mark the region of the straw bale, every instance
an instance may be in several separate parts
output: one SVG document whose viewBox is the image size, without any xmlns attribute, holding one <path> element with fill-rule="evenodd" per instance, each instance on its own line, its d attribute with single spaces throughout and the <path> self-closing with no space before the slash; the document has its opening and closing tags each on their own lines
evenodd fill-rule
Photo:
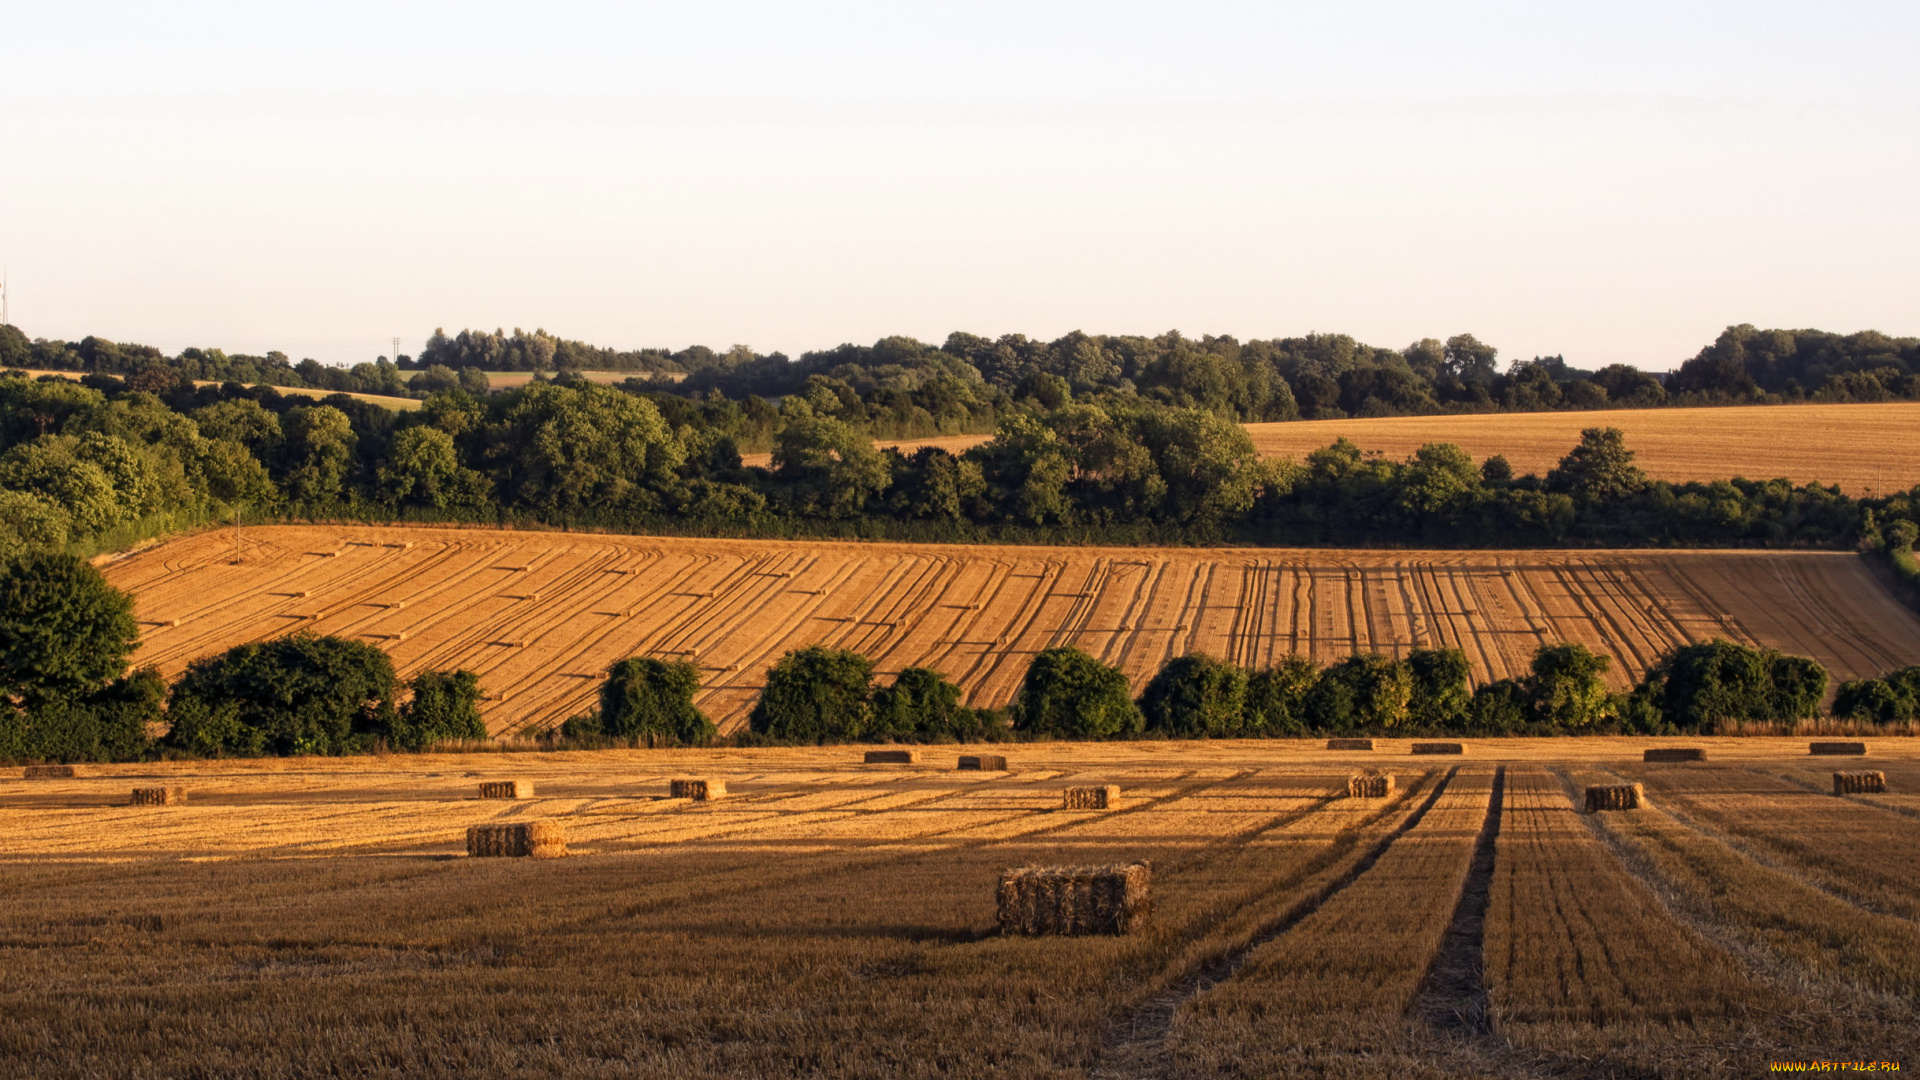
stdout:
<svg viewBox="0 0 1920 1080">
<path fill-rule="evenodd" d="M 155 806 L 184 804 L 187 800 L 186 790 L 181 787 L 143 787 L 131 789 L 130 806 Z"/>
<path fill-rule="evenodd" d="M 1465 754 L 1465 748 L 1463 743 L 1455 742 L 1414 742 L 1411 747 L 1411 754 Z"/>
<path fill-rule="evenodd" d="M 485 781 L 478 785 L 480 799 L 524 799 L 533 797 L 535 790 L 532 782 L 524 780 Z"/>
<path fill-rule="evenodd" d="M 1867 754 L 1866 744 L 1862 742 L 1810 742 L 1809 752 L 1811 755 L 1832 756 L 1858 756 Z"/>
<path fill-rule="evenodd" d="M 910 764 L 916 761 L 916 752 L 912 750 L 875 750 L 865 751 L 864 762 L 868 764 Z"/>
<path fill-rule="evenodd" d="M 1706 761 L 1706 754 L 1704 748 L 1656 748 L 1644 750 L 1643 762 L 1671 762 Z"/>
<path fill-rule="evenodd" d="M 1834 795 L 1859 793 L 1883 793 L 1887 790 L 1884 771 L 1840 771 L 1833 774 Z"/>
<path fill-rule="evenodd" d="M 726 781 L 700 778 L 681 778 L 671 780 L 669 785 L 670 797 L 706 801 L 722 798 L 726 795 Z"/>
<path fill-rule="evenodd" d="M 1118 809 L 1120 798 L 1120 787 L 1116 785 L 1069 787 L 1064 790 L 1063 809 Z"/>
<path fill-rule="evenodd" d="M 1060 935 L 1127 934 L 1142 931 L 1150 912 L 1151 865 L 1143 863 L 1063 867 L 1024 867 L 1003 871 L 997 887 L 998 920 L 1001 933 L 1011 935 Z"/>
<path fill-rule="evenodd" d="M 1335 738 L 1327 740 L 1326 750 L 1354 751 L 1370 751 L 1374 749 L 1373 740 L 1369 738 Z"/>
<path fill-rule="evenodd" d="M 1630 784 L 1598 785 L 1585 787 L 1585 810 L 1589 812 L 1638 809 L 1644 804 L 1644 788 L 1639 782 Z"/>
<path fill-rule="evenodd" d="M 1386 774 L 1355 774 L 1349 778 L 1347 788 L 1348 796 L 1354 798 L 1382 798 L 1388 796 L 1395 788 L 1395 780 L 1392 775 Z"/>
<path fill-rule="evenodd" d="M 965 771 L 1003 771 L 1007 769 L 1006 758 L 1002 755 L 963 755 L 958 758 L 957 769 Z"/>
<path fill-rule="evenodd" d="M 518 857 L 557 858 L 567 854 L 564 830 L 558 821 L 535 821 L 518 823 L 495 823 L 472 825 L 467 832 L 468 855 L 472 857 Z"/>
<path fill-rule="evenodd" d="M 23 775 L 25 779 L 39 779 L 72 778 L 76 776 L 75 766 L 71 765 L 29 765 L 24 768 Z"/>
</svg>

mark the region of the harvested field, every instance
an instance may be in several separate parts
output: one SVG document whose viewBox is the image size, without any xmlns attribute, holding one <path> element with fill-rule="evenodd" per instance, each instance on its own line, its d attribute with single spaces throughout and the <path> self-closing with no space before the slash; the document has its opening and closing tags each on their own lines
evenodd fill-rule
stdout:
<svg viewBox="0 0 1920 1080">
<path fill-rule="evenodd" d="M 941 761 L 867 767 L 845 747 L 438 755 L 101 765 L 76 778 L 0 781 L 0 871 L 11 901 L 0 913 L 0 1076 L 311 1075 L 321 1047 L 328 1074 L 442 1076 L 1188 1077 L 1749 1076 L 1775 1058 L 1914 1059 L 1915 921 L 1841 895 L 1791 851 L 1747 849 L 1663 808 L 1760 797 L 1781 831 L 1854 834 L 1904 863 L 1920 820 L 1798 787 L 1773 772 L 1811 769 L 1804 739 L 1713 739 L 1709 768 L 1645 769 L 1670 789 L 1637 815 L 1578 815 L 1571 785 L 1620 781 L 1647 739 L 1478 739 L 1471 760 L 1414 758 L 1402 739 L 1344 756 L 1316 740 L 1024 745 L 1011 773 L 953 772 Z M 1021 866 L 1108 867 L 1151 863 L 1151 917 L 1124 935 L 1026 937 L 1000 934 L 1000 876 Z M 564 830 L 566 858 L 468 858 L 468 828 L 551 824 Z M 1122 784 L 1123 808 L 1096 814 L 1058 810 L 1065 787 Z M 132 785 L 190 785 L 192 801 L 158 814 L 124 805 Z M 1390 765 L 1401 784 L 1379 800 L 1343 797 L 1358 764 Z M 475 784 L 501 774 L 525 778 L 538 794 L 519 801 L 476 801 Z M 1920 770 L 1920 740 L 1876 741 L 1875 768 Z M 727 800 L 667 799 L 669 781 L 692 775 L 728 784 Z"/>
<path fill-rule="evenodd" d="M 1616 658 L 1609 679 L 1623 689 L 1671 646 L 1718 636 L 1816 657 L 1839 679 L 1872 676 L 1920 661 L 1920 618 L 1887 593 L 1857 555 L 1813 552 L 1380 552 L 1267 549 L 1061 548 L 689 540 L 600 535 L 388 527 L 269 526 L 245 530 L 242 562 L 234 563 L 231 532 L 218 530 L 161 544 L 106 563 L 108 580 L 134 593 L 144 641 L 136 660 L 174 677 L 192 660 L 241 643 L 305 630 L 378 642 L 404 675 L 426 667 L 476 670 L 489 697 L 484 712 L 494 734 L 544 729 L 591 705 L 608 665 L 632 654 L 695 661 L 704 674 L 698 703 L 726 732 L 743 722 L 771 664 L 786 650 L 818 642 L 870 655 L 882 680 L 910 665 L 930 666 L 958 681 L 973 706 L 1007 704 L 1037 650 L 1072 643 L 1123 667 L 1138 691 L 1168 658 L 1198 651 L 1261 667 L 1294 653 L 1330 662 L 1362 649 L 1397 654 L 1429 644 L 1463 647 L 1481 681 L 1523 673 L 1539 643 L 1573 640 Z"/>
<path fill-rule="evenodd" d="M 1622 428 L 1639 466 L 1656 479 L 1678 482 L 1722 480 L 1737 476 L 1759 481 L 1784 477 L 1796 483 L 1837 484 L 1850 495 L 1904 491 L 1920 483 L 1920 459 L 1908 451 L 1920 440 L 1920 403 L 1832 404 L 1395 417 L 1247 424 L 1248 433 L 1262 456 L 1302 458 L 1342 437 L 1397 460 L 1409 457 L 1422 445 L 1435 442 L 1455 443 L 1477 460 L 1504 455 L 1518 474 L 1546 474 L 1578 441 L 1582 430 L 1593 426 Z M 989 435 L 963 435 L 876 443 L 910 451 L 931 444 L 958 453 L 988 440 Z M 743 457 L 746 464 L 768 465 L 770 454 Z"/>
</svg>

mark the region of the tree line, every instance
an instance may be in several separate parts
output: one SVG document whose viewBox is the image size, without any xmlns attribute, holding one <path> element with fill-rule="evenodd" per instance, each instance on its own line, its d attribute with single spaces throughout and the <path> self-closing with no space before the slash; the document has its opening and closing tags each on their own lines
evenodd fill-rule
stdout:
<svg viewBox="0 0 1920 1080">
<path fill-rule="evenodd" d="M 1543 643 L 1523 676 L 1473 685 L 1468 657 L 1458 648 L 1420 648 L 1400 657 L 1361 652 L 1325 666 L 1298 656 L 1255 670 L 1199 653 L 1168 660 L 1136 698 L 1123 671 L 1073 646 L 1044 649 L 1031 661 L 1013 701 L 1005 707 L 969 707 L 959 686 L 934 669 L 912 666 L 882 686 L 868 656 L 817 645 L 789 651 L 772 665 L 737 744 L 999 741 L 1013 739 L 1279 738 L 1333 735 L 1502 735 L 1711 733 L 1720 724 L 1789 722 L 1817 717 L 1829 686 L 1829 673 L 1814 660 L 1718 639 L 1674 648 L 1628 692 L 1611 691 L 1605 679 L 1613 661 L 1576 643 Z M 0 563 L 0 760 L 120 761 L 162 756 L 336 755 L 484 742 L 481 681 L 472 672 L 426 670 L 402 685 L 384 651 L 367 643 L 303 633 L 239 646 L 195 661 L 170 687 L 152 669 L 129 669 L 138 638 L 129 599 L 84 561 L 68 555 L 32 554 Z M 709 745 L 717 729 L 695 704 L 701 676 L 691 661 L 630 657 L 610 666 L 595 708 L 564 721 L 551 736 L 578 745 Z M 1920 703 L 1920 666 L 1841 685 L 1833 715 L 1876 723 L 1911 722 Z"/>
<path fill-rule="evenodd" d="M 696 399 L 719 397 L 739 404 L 801 393 L 816 382 L 843 398 L 843 411 L 883 439 L 988 431 L 1013 401 L 1069 393 L 1084 398 L 1129 398 L 1204 410 L 1240 422 L 1430 414 L 1797 402 L 1870 402 L 1920 399 L 1920 340 L 1867 331 L 1845 335 L 1816 330 L 1760 329 L 1745 324 L 1730 327 L 1669 375 L 1619 364 L 1583 370 L 1556 354 L 1498 364 L 1498 350 L 1468 333 L 1388 349 L 1334 333 L 1241 342 L 1230 336 L 1069 334 L 1052 341 L 956 332 L 937 345 L 902 336 L 804 353 L 798 359 L 737 345 L 721 353 L 703 346 L 620 351 L 535 331 L 435 330 L 420 355 L 335 368 L 282 355 L 248 356 L 195 347 L 169 358 L 154 348 L 89 337 L 77 343 L 28 339 L 15 327 L 0 327 L 0 367 L 33 367 L 124 376 L 147 390 L 184 378 L 416 397 L 455 385 L 483 393 L 489 370 L 558 374 L 591 370 L 632 372 L 628 388 Z"/>
<path fill-rule="evenodd" d="M 1132 542 L 1430 546 L 1875 545 L 1917 518 L 1915 492 L 1856 499 L 1831 486 L 1745 479 L 1677 484 L 1647 478 L 1617 429 L 1591 429 L 1547 475 L 1517 475 L 1501 456 L 1477 462 L 1452 444 L 1429 444 L 1404 460 L 1384 459 L 1342 439 L 1297 461 L 1261 459 L 1245 429 L 1214 412 L 1135 398 L 1082 398 L 1067 392 L 1008 403 L 991 440 L 957 455 L 933 446 L 906 454 L 876 446 L 844 397 L 818 381 L 779 402 L 694 399 L 565 379 L 482 396 L 455 387 L 431 393 L 418 411 L 400 413 L 341 395 L 318 400 L 235 383 L 143 391 L 114 376 L 34 379 L 0 372 L 0 551 L 96 549 L 241 510 L 249 516 L 469 523 L 759 537 L 849 536 L 931 541 Z M 741 445 L 763 437 L 773 447 L 769 468 L 743 467 Z"/>
</svg>

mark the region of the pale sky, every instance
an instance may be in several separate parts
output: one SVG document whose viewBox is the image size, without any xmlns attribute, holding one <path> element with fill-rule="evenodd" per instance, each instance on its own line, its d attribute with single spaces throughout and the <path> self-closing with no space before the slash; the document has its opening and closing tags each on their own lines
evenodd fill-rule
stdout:
<svg viewBox="0 0 1920 1080">
<path fill-rule="evenodd" d="M 32 336 L 129 340 L 351 362 L 418 345 L 434 327 L 527 327 L 620 348 L 748 345 L 791 353 L 902 333 L 938 343 L 948 333 L 1229 333 L 1244 339 L 1340 330 L 1381 346 L 1471 330 L 1510 358 L 1561 352 L 1575 365 L 1675 366 L 1732 323 L 1920 335 L 1920 4 L 1823 2 L 1242 3 L 336 3 L 0 3 L 0 243 L 14 322 Z"/>
</svg>

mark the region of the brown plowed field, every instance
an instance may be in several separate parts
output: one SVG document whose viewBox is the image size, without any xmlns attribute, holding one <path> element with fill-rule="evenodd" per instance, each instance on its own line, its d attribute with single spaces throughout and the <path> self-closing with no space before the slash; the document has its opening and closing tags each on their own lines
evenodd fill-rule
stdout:
<svg viewBox="0 0 1920 1080">
<path fill-rule="evenodd" d="M 1425 443 L 1456 443 L 1479 461 L 1496 454 L 1506 456 L 1517 474 L 1545 474 L 1578 442 L 1581 430 L 1592 427 L 1622 428 L 1639 465 L 1654 478 L 1672 482 L 1709 481 L 1738 477 L 1838 484 L 1850 494 L 1889 493 L 1920 485 L 1920 456 L 1911 451 L 1920 441 L 1920 403 L 1894 403 L 1629 410 L 1376 418 L 1248 424 L 1247 429 L 1261 455 L 1297 459 L 1344 436 L 1365 449 L 1403 460 Z M 956 454 L 988 440 L 988 435 L 964 435 L 879 443 L 908 451 L 923 445 L 941 446 Z M 767 465 L 770 454 L 745 457 L 746 464 Z"/>
<path fill-rule="evenodd" d="M 1541 642 L 1580 641 L 1617 659 L 1612 681 L 1623 688 L 1672 645 L 1719 636 L 1815 657 L 1844 679 L 1920 662 L 1920 619 L 1881 589 L 1855 555 L 1805 552 L 1377 552 L 1269 549 L 1058 548 L 692 540 L 581 534 L 290 525 L 246 530 L 244 562 L 234 563 L 232 533 L 216 531 L 169 542 L 111 562 L 108 579 L 134 593 L 145 636 L 138 660 L 174 676 L 190 661 L 244 642 L 306 630 L 379 642 L 402 670 L 465 668 L 481 674 L 493 733 L 543 729 L 591 705 L 608 665 L 631 654 L 688 658 L 704 668 L 700 704 L 726 731 L 743 722 L 769 667 L 785 650 L 816 643 L 863 651 L 884 677 L 912 665 L 932 666 L 961 683 L 975 706 L 1008 703 L 1034 652 L 1071 643 L 1123 667 L 1139 689 L 1168 658 L 1203 651 L 1258 668 L 1293 653 L 1331 661 L 1365 649 L 1397 654 L 1428 644 L 1463 647 L 1481 680 L 1518 674 Z"/>
</svg>

